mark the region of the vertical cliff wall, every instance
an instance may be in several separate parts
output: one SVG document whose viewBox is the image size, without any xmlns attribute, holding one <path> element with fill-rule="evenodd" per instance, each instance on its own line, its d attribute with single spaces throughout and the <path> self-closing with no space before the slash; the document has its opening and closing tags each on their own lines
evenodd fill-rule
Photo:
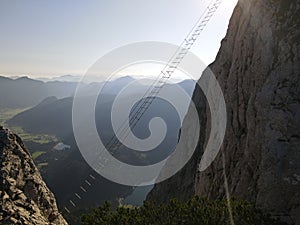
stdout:
<svg viewBox="0 0 300 225">
<path fill-rule="evenodd" d="M 174 177 L 167 181 L 157 185 L 150 194 L 149 198 L 159 200 L 161 195 L 166 195 L 165 199 L 171 197 L 187 198 L 183 193 L 195 194 L 212 198 L 225 197 L 225 192 L 222 157 L 221 151 L 224 153 L 226 174 L 228 181 L 228 189 L 231 196 L 252 201 L 259 207 L 280 217 L 287 222 L 300 224 L 300 64 L 300 0 L 240 0 L 234 11 L 228 30 L 215 61 L 209 66 L 215 74 L 223 91 L 226 103 L 228 118 L 225 138 L 220 153 L 208 169 L 200 173 L 194 170 L 200 159 L 204 145 L 200 143 L 194 156 L 186 167 Z M 194 99 L 200 97 L 196 88 Z M 205 137 L 199 137 L 202 142 Z M 206 138 L 209 132 L 207 128 Z"/>
<path fill-rule="evenodd" d="M 8 130 L 0 127 L 0 160 L 1 164 L 0 171 L 1 178 L 0 201 L 1 202 L 0 219 L 0 224 L 12 224 L 45 225 L 53 224 L 54 225 L 67 225 L 67 223 L 58 211 L 55 198 L 52 192 L 48 188 L 42 179 L 30 155 L 24 146 L 22 141 L 19 137 Z"/>
</svg>

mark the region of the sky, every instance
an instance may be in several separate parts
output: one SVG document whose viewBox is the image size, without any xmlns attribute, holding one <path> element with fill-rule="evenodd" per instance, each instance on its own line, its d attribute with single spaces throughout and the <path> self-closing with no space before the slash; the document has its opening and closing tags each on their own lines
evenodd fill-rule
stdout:
<svg viewBox="0 0 300 225">
<path fill-rule="evenodd" d="M 17 76 L 24 75 L 32 77 L 54 77 L 69 74 L 82 76 L 94 62 L 106 53 L 120 46 L 136 42 L 147 41 L 160 41 L 179 45 L 193 26 L 207 6 L 210 0 L 114 0 L 28 0 L 24 1 L 12 0 L 0 0 L 0 27 L 1 31 L 0 42 L 0 74 L 7 76 Z M 229 20 L 237 0 L 223 0 L 222 4 L 191 50 L 201 59 L 208 64 L 213 61 L 219 49 L 221 40 L 225 36 Z M 135 73 L 142 73 L 138 69 Z"/>
</svg>

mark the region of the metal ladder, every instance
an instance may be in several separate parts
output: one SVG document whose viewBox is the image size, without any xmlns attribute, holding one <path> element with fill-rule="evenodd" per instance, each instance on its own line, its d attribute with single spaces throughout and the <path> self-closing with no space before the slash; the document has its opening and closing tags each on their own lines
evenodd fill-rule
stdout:
<svg viewBox="0 0 300 225">
<path fill-rule="evenodd" d="M 128 135 L 129 131 L 134 128 L 153 102 L 158 95 L 160 91 L 164 86 L 175 71 L 202 32 L 216 12 L 223 0 L 213 0 L 210 4 L 206 9 L 203 14 L 194 26 L 167 64 L 160 73 L 158 77 L 148 89 L 142 98 L 142 100 L 134 107 L 129 116 L 129 121 L 130 129 L 125 125 L 127 121 L 124 122 L 118 130 L 119 134 L 118 136 L 125 140 Z M 116 135 L 114 135 L 107 144 L 106 148 L 113 154 L 115 150 L 121 147 L 122 143 L 118 139 Z"/>
<path fill-rule="evenodd" d="M 128 121 L 130 126 L 129 128 L 125 125 L 127 121 L 123 123 L 116 133 L 119 133 L 124 141 L 128 135 L 129 130 L 134 128 L 138 122 L 142 117 L 148 109 L 158 95 L 160 91 L 164 86 L 177 68 L 178 66 L 191 48 L 204 29 L 219 7 L 223 0 L 212 0 L 209 5 L 204 12 L 187 36 L 170 59 L 168 63 L 163 69 L 160 73 L 158 77 L 153 83 L 147 90 L 142 99 L 133 109 L 130 114 Z M 81 200 L 82 198 L 79 194 L 83 194 L 87 192 L 92 185 L 94 180 L 96 180 L 96 178 L 90 174 L 79 189 L 80 192 L 74 193 L 74 198 L 69 200 L 70 205 L 74 208 L 76 207 L 75 200 L 73 199 Z M 117 149 L 123 146 L 115 134 L 108 142 L 106 145 L 107 150 L 113 155 Z M 68 209 L 67 206 L 63 208 L 66 212 L 70 213 L 69 207 Z M 101 167 L 106 165 L 99 164 Z"/>
</svg>

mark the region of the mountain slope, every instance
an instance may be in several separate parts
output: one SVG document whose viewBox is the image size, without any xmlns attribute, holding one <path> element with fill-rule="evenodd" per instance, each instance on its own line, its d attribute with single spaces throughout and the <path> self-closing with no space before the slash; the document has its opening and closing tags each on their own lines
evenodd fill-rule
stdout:
<svg viewBox="0 0 300 225">
<path fill-rule="evenodd" d="M 12 79 L 0 76 L 0 109 L 11 108 L 24 108 L 33 106 L 37 104 L 44 99 L 51 96 L 55 96 L 58 98 L 68 97 L 73 95 L 77 85 L 77 83 L 69 82 L 57 82 L 59 81 L 44 82 L 28 78 L 29 77 L 23 77 L 15 79 Z"/>
<path fill-rule="evenodd" d="M 1 207 L 0 218 L 1 224 L 36 224 L 41 225 L 56 224 L 58 225 L 67 223 L 61 215 L 58 210 L 54 196 L 42 179 L 28 152 L 24 146 L 22 141 L 19 137 L 8 130 L 0 127 L 0 134 L 1 180 L 1 188 L 0 195 Z"/>
<path fill-rule="evenodd" d="M 5 123 L 12 127 L 16 126 L 21 128 L 27 132 L 33 134 L 48 134 L 55 135 L 59 140 L 71 147 L 68 151 L 54 151 L 52 147 L 44 148 L 44 153 L 35 159 L 36 165 L 43 165 L 40 169 L 41 175 L 56 196 L 58 205 L 62 209 L 66 206 L 71 212 L 74 208 L 68 200 L 72 200 L 76 205 L 76 209 L 94 206 L 101 204 L 106 200 L 114 202 L 119 198 L 124 198 L 133 192 L 132 187 L 116 184 L 95 173 L 89 166 L 83 158 L 77 146 L 72 127 L 72 97 L 60 99 L 53 97 L 49 97 L 36 106 L 20 113 Z M 180 120 L 176 111 L 173 106 L 162 99 L 157 99 L 151 106 L 150 110 L 145 114 L 133 131 L 139 138 L 144 138 L 150 135 L 149 126 L 149 121 L 155 117 L 160 117 L 164 119 L 169 130 L 163 142 L 153 150 L 143 154 L 124 147 L 119 151 L 115 151 L 115 156 L 125 162 L 137 165 L 145 165 L 157 162 L 166 157 L 174 148 L 177 142 L 178 135 L 180 124 Z M 133 80 L 129 77 L 123 77 L 107 83 L 96 104 L 95 119 L 99 135 L 102 141 L 106 143 L 113 137 L 114 133 L 111 121 L 111 112 L 113 103 L 117 95 L 123 87 Z M 91 173 L 95 177 L 93 184 L 89 189 L 88 193 L 82 193 L 82 199 L 80 200 L 73 194 L 78 191 L 78 187 L 86 185 L 85 180 Z M 175 85 L 178 85 L 191 94 L 195 84 L 194 80 L 186 80 L 177 84 L 167 84 L 165 88 L 171 93 Z M 126 95 L 121 97 L 126 100 L 134 95 L 142 96 L 149 86 L 137 83 Z M 91 94 L 99 87 L 99 83 L 90 83 L 86 99 Z M 31 152 L 41 151 L 42 146 L 35 145 L 30 148 Z M 182 107 L 187 110 L 189 102 L 182 103 Z M 28 145 L 32 143 L 25 142 Z"/>
<path fill-rule="evenodd" d="M 257 206 L 290 223 L 300 224 L 300 157 L 299 153 L 300 139 L 300 75 L 300 35 L 299 31 L 300 23 L 299 15 L 300 1 L 271 0 L 240 0 L 231 19 L 228 31 L 215 61 L 210 67 L 215 74 L 223 91 L 227 108 L 227 125 L 225 138 L 221 150 L 225 156 L 225 169 L 228 181 L 228 190 L 230 195 L 255 202 Z M 176 176 L 165 182 L 156 186 L 148 198 L 158 199 L 164 194 L 168 197 L 180 196 L 182 192 L 213 198 L 218 198 L 226 196 L 222 153 L 220 153 L 211 166 L 203 172 L 191 171 L 189 169 L 199 163 L 203 149 L 203 144 L 199 143 L 196 153 L 187 166 Z M 200 97 L 200 92 L 196 90 L 194 94 L 194 100 Z M 206 137 L 200 137 L 201 142 Z M 175 193 L 175 189 L 182 189 Z M 209 128 L 205 134 L 208 136 Z M 189 181 L 189 186 L 184 185 Z"/>
</svg>

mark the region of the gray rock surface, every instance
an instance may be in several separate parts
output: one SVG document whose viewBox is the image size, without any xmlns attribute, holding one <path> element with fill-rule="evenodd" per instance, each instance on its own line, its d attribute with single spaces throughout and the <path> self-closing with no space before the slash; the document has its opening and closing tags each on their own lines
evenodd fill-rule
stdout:
<svg viewBox="0 0 300 225">
<path fill-rule="evenodd" d="M 56 225 L 67 225 L 67 223 L 58 211 L 55 198 L 52 192 L 48 188 L 43 180 L 30 155 L 24 146 L 22 140 L 16 135 L 9 130 L 0 126 L 0 158 L 1 166 L 0 170 L 1 178 L 0 201 L 1 203 L 0 218 L 1 224 L 14 224 L 47 225 L 51 224 Z"/>
<path fill-rule="evenodd" d="M 194 194 L 211 198 L 218 198 L 226 196 L 224 169 L 226 174 L 230 196 L 254 202 L 258 207 L 277 216 L 290 223 L 300 224 L 300 16 L 300 0 L 240 0 L 234 11 L 228 30 L 215 61 L 209 66 L 215 74 L 223 91 L 226 103 L 228 118 L 225 138 L 220 153 L 209 168 L 202 173 L 193 170 L 200 161 L 203 147 L 201 143 L 208 136 L 209 128 L 204 136 L 202 136 L 195 154 L 186 167 L 175 176 L 167 181 L 155 186 L 148 198 L 158 200 L 164 200 L 171 197 L 178 197 L 184 199 Z M 196 88 L 193 99 L 200 97 Z M 225 169 L 223 165 L 222 151 L 224 153 Z M 166 195 L 163 199 L 159 199 L 162 195 Z"/>
</svg>

